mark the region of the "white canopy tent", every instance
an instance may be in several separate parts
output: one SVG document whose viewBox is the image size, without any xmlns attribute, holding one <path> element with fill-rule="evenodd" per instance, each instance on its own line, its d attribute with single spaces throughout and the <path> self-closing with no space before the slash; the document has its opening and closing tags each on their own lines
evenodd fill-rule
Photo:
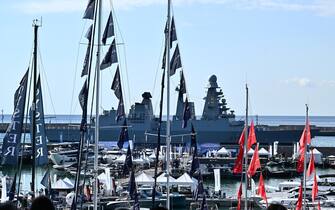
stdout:
<svg viewBox="0 0 335 210">
<path fill-rule="evenodd" d="M 191 190 L 194 191 L 196 189 L 198 182 L 196 179 L 190 177 L 188 173 L 184 173 L 183 175 L 176 179 L 176 184 L 178 184 L 178 186 L 191 186 Z"/>
<path fill-rule="evenodd" d="M 157 183 L 166 185 L 167 181 L 167 175 L 166 173 L 162 173 L 161 175 L 157 177 Z M 175 185 L 176 183 L 176 179 L 171 176 L 169 176 L 169 181 L 170 185 Z"/>
<path fill-rule="evenodd" d="M 318 164 L 322 164 L 322 159 L 323 155 L 320 151 L 315 148 L 311 151 L 313 151 L 314 159 L 315 163 Z M 307 155 L 308 159 L 309 161 L 310 156 L 310 152 L 309 151 Z"/>
<path fill-rule="evenodd" d="M 142 172 L 142 173 L 135 177 L 136 183 L 139 184 L 145 184 L 152 185 L 154 183 L 154 179 L 148 175 L 144 172 Z"/>
<path fill-rule="evenodd" d="M 58 180 L 54 183 L 52 185 L 52 189 L 65 190 L 69 190 L 74 188 L 74 185 L 63 180 L 64 179 L 60 179 Z"/>
<path fill-rule="evenodd" d="M 248 152 L 247 151 L 248 156 L 252 156 L 254 153 L 254 149 L 250 148 Z"/>
<path fill-rule="evenodd" d="M 261 148 L 258 152 L 260 157 L 261 156 L 265 156 L 269 157 L 270 155 L 270 153 L 264 148 Z"/>
<path fill-rule="evenodd" d="M 123 154 L 114 161 L 117 163 L 124 163 L 126 159 L 126 155 L 124 154 Z"/>
<path fill-rule="evenodd" d="M 218 150 L 216 154 L 218 155 L 225 156 L 229 156 L 230 154 L 230 152 L 224 147 L 223 147 L 219 150 Z"/>
</svg>

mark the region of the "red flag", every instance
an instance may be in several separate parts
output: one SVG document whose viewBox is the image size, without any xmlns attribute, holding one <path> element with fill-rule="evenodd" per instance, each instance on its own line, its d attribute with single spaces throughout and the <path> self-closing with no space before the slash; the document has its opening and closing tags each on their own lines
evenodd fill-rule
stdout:
<svg viewBox="0 0 335 210">
<path fill-rule="evenodd" d="M 240 145 L 239 147 L 239 151 L 237 157 L 235 161 L 235 164 L 233 169 L 233 173 L 236 174 L 242 173 L 243 167 L 243 159 L 244 147 Z"/>
<path fill-rule="evenodd" d="M 312 201 L 314 202 L 317 196 L 318 192 L 318 185 L 317 180 L 316 173 L 314 173 L 314 178 L 312 190 Z"/>
<path fill-rule="evenodd" d="M 309 177 L 315 170 L 314 157 L 313 150 L 311 150 L 311 152 L 309 164 L 307 171 L 307 176 Z"/>
<path fill-rule="evenodd" d="M 306 138 L 306 129 L 305 127 L 302 133 L 301 137 L 299 141 L 299 151 L 300 155 L 304 150 L 305 148 Z"/>
<path fill-rule="evenodd" d="M 244 147 L 245 139 L 245 133 L 246 129 L 245 126 L 240 136 L 239 141 L 238 140 L 239 145 Z"/>
<path fill-rule="evenodd" d="M 239 151 L 236 159 L 235 162 L 234 166 L 233 171 L 234 174 L 241 173 L 242 173 L 243 163 L 244 148 L 245 134 L 245 128 L 244 128 L 239 139 Z"/>
<path fill-rule="evenodd" d="M 320 201 L 318 201 L 318 210 L 321 210 Z"/>
<path fill-rule="evenodd" d="M 251 121 L 251 125 L 249 130 L 248 139 L 248 143 L 247 150 L 248 152 L 251 147 L 253 145 L 257 143 L 256 138 L 255 132 L 254 125 L 253 121 Z"/>
<path fill-rule="evenodd" d="M 237 210 L 241 210 L 241 205 L 242 191 L 242 183 L 240 183 L 240 186 L 238 192 L 238 197 L 237 195 L 238 199 L 238 203 Z"/>
<path fill-rule="evenodd" d="M 261 172 L 260 176 L 258 188 L 258 195 L 260 195 L 263 199 L 264 200 L 266 201 L 266 205 L 268 206 L 267 198 L 266 193 L 266 191 L 263 178 L 263 177 Z"/>
<path fill-rule="evenodd" d="M 249 177 L 252 177 L 256 172 L 258 168 L 261 168 L 260 159 L 259 160 L 258 149 L 258 145 L 257 145 L 254 152 L 253 156 L 249 165 L 248 172 L 247 172 Z"/>
<path fill-rule="evenodd" d="M 303 194 L 302 185 L 302 181 L 301 184 L 299 188 L 299 193 L 298 200 L 296 206 L 296 210 L 301 210 L 302 208 L 302 200 Z"/>
<path fill-rule="evenodd" d="M 300 152 L 300 153 L 297 163 L 297 172 L 299 173 L 303 173 L 304 169 L 304 160 L 305 156 L 304 155 L 304 151 Z"/>
</svg>

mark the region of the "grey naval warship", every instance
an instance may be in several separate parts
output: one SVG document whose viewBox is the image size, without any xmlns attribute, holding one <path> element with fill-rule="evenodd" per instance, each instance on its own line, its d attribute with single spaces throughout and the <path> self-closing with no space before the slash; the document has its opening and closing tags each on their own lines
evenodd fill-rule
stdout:
<svg viewBox="0 0 335 210">
<path fill-rule="evenodd" d="M 186 128 L 182 128 L 184 102 L 183 101 L 183 95 L 179 94 L 177 102 L 176 114 L 173 117 L 171 125 L 172 144 L 182 144 L 190 142 L 191 123 L 197 132 L 197 141 L 201 144 L 207 143 L 224 144 L 236 144 L 241 133 L 244 127 L 244 121 L 236 120 L 234 112 L 228 108 L 222 90 L 218 85 L 216 76 L 212 75 L 209 79 L 209 84 L 207 90 L 207 94 L 204 98 L 205 102 L 203 112 L 200 118 L 195 116 L 194 102 L 188 102 L 191 110 L 191 118 L 188 123 Z M 150 92 L 144 92 L 142 95 L 142 101 L 131 106 L 127 118 L 129 137 L 137 145 L 147 146 L 156 144 L 158 138 L 153 134 L 157 133 L 159 123 L 159 119 L 154 115 L 152 105 Z M 281 125 L 277 126 L 259 125 L 256 124 L 256 128 L 257 141 L 263 144 L 272 144 L 275 140 L 282 144 L 292 145 L 292 143 L 298 141 L 302 132 L 304 125 L 298 126 L 289 126 Z M 100 116 L 100 141 L 117 141 L 119 137 L 121 122 L 116 122 L 116 109 L 106 110 Z M 71 126 L 55 129 L 47 126 L 47 135 L 50 140 L 55 142 L 60 141 L 73 141 L 79 138 L 79 126 Z M 166 121 L 163 121 L 161 133 L 164 137 L 166 130 Z M 316 135 L 318 129 L 312 128 L 312 136 Z M 166 138 L 161 138 L 163 145 Z"/>
</svg>

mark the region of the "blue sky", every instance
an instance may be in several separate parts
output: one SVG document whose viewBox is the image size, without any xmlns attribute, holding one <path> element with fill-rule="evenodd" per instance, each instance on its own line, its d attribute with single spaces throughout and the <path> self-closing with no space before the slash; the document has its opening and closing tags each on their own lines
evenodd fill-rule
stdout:
<svg viewBox="0 0 335 210">
<path fill-rule="evenodd" d="M 219 84 L 223 89 L 229 106 L 235 110 L 237 114 L 243 114 L 245 107 L 245 81 L 249 84 L 251 114 L 266 115 L 304 115 L 304 103 L 310 104 L 310 115 L 335 115 L 335 98 L 333 94 L 335 90 L 335 1 L 327 0 L 175 0 L 173 8 L 181 54 L 190 100 L 195 101 L 197 116 L 202 114 L 204 96 L 209 77 L 213 74 L 217 75 Z M 1 94 L 0 108 L 6 113 L 11 113 L 13 109 L 13 94 L 28 65 L 32 51 L 33 39 L 32 20 L 43 16 L 43 25 L 40 31 L 40 51 L 43 63 L 42 72 L 44 91 L 45 112 L 49 114 L 80 114 L 77 97 L 83 82 L 80 76 L 86 46 L 79 43 L 86 42 L 82 36 L 88 27 L 89 21 L 81 19 L 87 0 L 14 0 L 1 2 L 0 15 L 2 22 L 0 37 L 2 41 L 0 55 L 1 71 L 0 96 Z M 166 17 L 166 0 L 114 0 L 113 3 L 119 28 L 122 33 L 118 32 L 118 42 L 123 43 L 120 47 L 121 69 L 127 109 L 136 101 L 140 101 L 142 92 L 149 91 L 153 93 L 153 103 L 156 113 L 158 113 L 159 88 L 160 76 L 154 79 L 160 65 L 163 39 L 163 30 Z M 108 110 L 118 102 L 110 89 L 115 67 L 102 71 L 101 107 Z M 109 0 L 104 3 L 104 18 L 106 20 L 111 7 Z M 175 113 L 175 101 L 177 94 L 172 90 L 171 112 Z M 172 77 L 171 85 L 173 90 L 179 81 L 178 74 Z"/>
</svg>

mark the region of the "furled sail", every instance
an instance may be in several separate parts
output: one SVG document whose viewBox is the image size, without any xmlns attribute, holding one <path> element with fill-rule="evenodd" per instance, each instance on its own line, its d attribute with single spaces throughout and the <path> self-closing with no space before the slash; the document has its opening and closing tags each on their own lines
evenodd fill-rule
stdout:
<svg viewBox="0 0 335 210">
<path fill-rule="evenodd" d="M 18 165 L 18 155 L 21 142 L 21 135 L 23 127 L 24 112 L 25 106 L 27 88 L 28 74 L 29 70 L 27 70 L 25 74 L 20 83 L 20 85 L 15 94 L 15 99 L 14 112 L 12 116 L 11 122 L 8 127 L 6 131 L 5 136 L 3 140 L 2 151 L 2 158 L 1 165 Z"/>
<path fill-rule="evenodd" d="M 36 148 L 35 152 L 36 156 L 35 160 L 36 166 L 40 165 L 44 165 L 48 163 L 47 138 L 46 140 L 45 125 L 44 117 L 43 100 L 42 93 L 40 76 L 39 76 L 37 81 L 36 92 L 36 99 L 37 97 L 36 104 L 36 116 L 35 114 L 36 122 L 36 135 L 35 140 L 36 144 Z M 30 112 L 30 121 L 31 123 L 32 121 L 32 112 Z M 32 133 L 33 126 L 32 128 L 32 122 L 30 130 Z"/>
</svg>

